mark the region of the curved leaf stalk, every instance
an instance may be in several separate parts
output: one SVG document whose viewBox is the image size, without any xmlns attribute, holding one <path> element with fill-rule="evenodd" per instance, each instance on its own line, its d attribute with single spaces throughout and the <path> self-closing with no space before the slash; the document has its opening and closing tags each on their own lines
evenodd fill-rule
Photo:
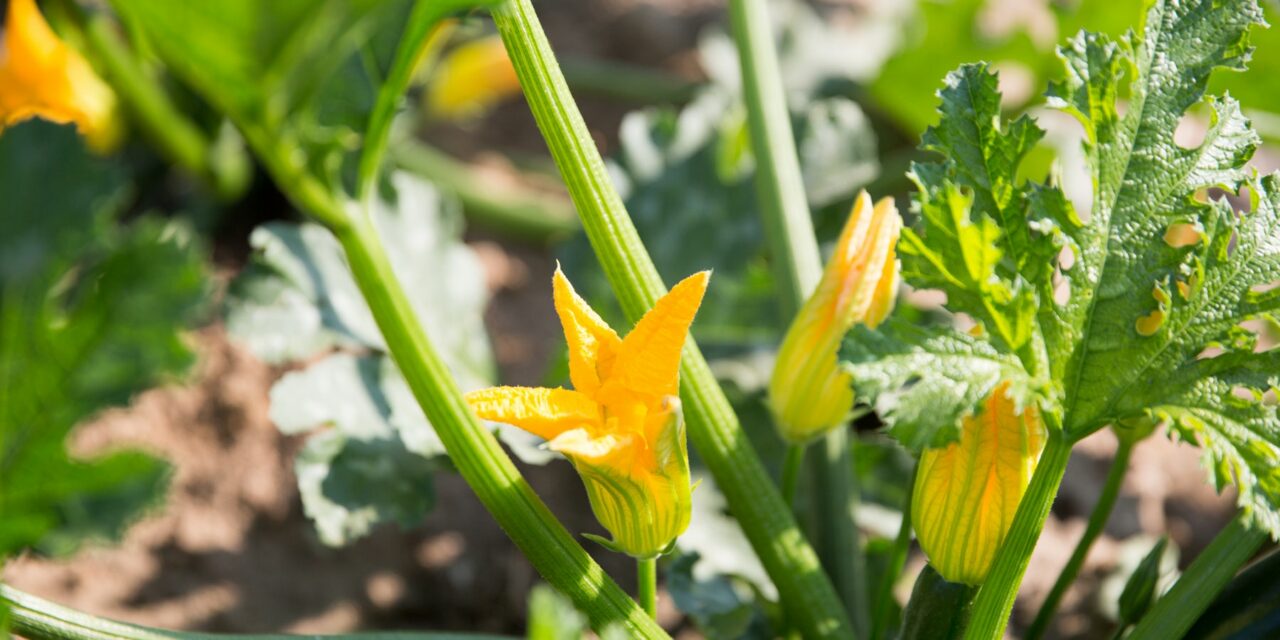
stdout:
<svg viewBox="0 0 1280 640">
<path fill-rule="evenodd" d="M 88 614 L 55 604 L 5 585 L 0 585 L 0 606 L 7 606 L 13 632 L 31 640 L 296 640 L 297 636 L 282 634 L 241 635 L 173 631 L 129 624 Z M 349 640 L 506 640 L 503 636 L 461 633 L 376 632 L 310 637 Z"/>
<path fill-rule="evenodd" d="M 1252 557 L 1268 537 L 1264 530 L 1248 527 L 1242 514 L 1231 521 L 1192 563 L 1168 592 L 1161 597 L 1128 636 L 1128 640 L 1161 640 L 1169 638 L 1181 638 L 1213 601 L 1216 595 L 1225 588 L 1240 567 Z"/>
<path fill-rule="evenodd" d="M 1006 539 L 997 553 L 993 565 L 974 602 L 970 621 L 964 635 L 965 640 L 998 640 L 1002 638 L 1022 579 L 1065 472 L 1072 444 L 1061 431 L 1060 425 L 1053 425 L 1049 430 L 1049 436 L 1033 476 L 1021 501 Z"/>
<path fill-rule="evenodd" d="M 693 340 L 687 341 L 681 367 L 681 387 L 690 436 L 780 593 L 790 619 L 806 638 L 852 637 L 846 613 L 819 562 L 741 429 L 738 419 Z M 627 213 L 568 88 L 529 0 L 510 0 L 494 9 L 493 15 L 537 123 L 562 174 L 594 250 L 626 315 L 637 320 L 666 290 Z"/>
<path fill-rule="evenodd" d="M 477 496 L 548 583 L 569 597 L 597 630 L 620 623 L 629 637 L 655 638 L 669 637 L 597 564 L 535 494 L 491 432 L 480 423 L 469 408 L 448 369 L 436 353 L 392 269 L 370 219 L 350 214 L 350 208 L 304 168 L 299 153 L 253 123 L 239 122 L 242 131 L 282 191 L 301 210 L 327 225 L 342 245 L 354 277 L 387 344 L 390 353 L 444 445 L 448 455 Z"/>
<path fill-rule="evenodd" d="M 1113 510 L 1126 474 L 1134 443 L 1130 438 L 1120 437 L 1119 444 L 1099 498 L 1089 518 L 1084 532 L 1067 563 L 1061 572 L 1027 633 L 1026 640 L 1037 640 L 1045 634 L 1065 593 L 1078 575 L 1091 547 L 1104 528 Z"/>
<path fill-rule="evenodd" d="M 390 131 L 398 103 L 408 88 L 425 42 L 433 29 L 449 14 L 471 6 L 493 4 L 497 0 L 418 0 L 412 10 L 384 82 L 380 86 L 365 134 L 357 168 L 357 199 L 367 202 L 372 195 L 386 150 Z"/>
</svg>

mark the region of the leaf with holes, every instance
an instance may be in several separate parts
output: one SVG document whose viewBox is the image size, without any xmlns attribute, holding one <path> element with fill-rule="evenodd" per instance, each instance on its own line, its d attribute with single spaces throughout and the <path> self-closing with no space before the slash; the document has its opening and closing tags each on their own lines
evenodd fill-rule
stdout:
<svg viewBox="0 0 1280 640">
<path fill-rule="evenodd" d="M 1263 19 L 1256 1 L 1180 2 L 1152 2 L 1140 31 L 1119 40 L 1083 31 L 1059 50 L 1064 79 L 1049 89 L 1048 104 L 1079 119 L 1094 192 L 1089 212 L 1078 214 L 1056 186 L 1018 180 L 1021 162 L 1042 133 L 1030 119 L 1003 120 L 995 79 L 984 66 L 966 66 L 950 75 L 941 93 L 940 121 L 926 133 L 923 146 L 943 159 L 915 166 L 917 226 L 902 238 L 904 274 L 913 285 L 944 290 L 950 311 L 965 313 L 978 323 L 968 347 L 1005 358 L 1004 376 L 1022 370 L 1050 425 L 1061 424 L 1069 438 L 1080 438 L 1105 426 L 1136 418 L 1157 418 L 1180 436 L 1203 447 L 1218 486 L 1235 483 L 1243 510 L 1275 536 L 1280 534 L 1280 422 L 1266 393 L 1275 389 L 1277 372 L 1274 353 L 1259 350 L 1256 324 L 1274 322 L 1280 305 L 1280 176 L 1258 177 L 1246 164 L 1260 142 L 1240 104 L 1229 96 L 1204 96 L 1212 72 L 1243 70 L 1250 56 L 1248 30 Z M 947 378 L 954 350 L 928 350 L 934 335 L 909 336 L 891 357 L 903 370 L 885 373 L 862 350 L 886 351 L 863 330 L 847 343 L 845 356 L 860 395 L 884 409 L 891 423 L 903 422 L 902 395 L 922 406 L 960 407 L 971 401 L 970 387 L 928 383 Z M 1175 131 L 1190 109 L 1202 109 L 1212 115 L 1202 141 L 1187 145 L 1174 140 Z"/>
</svg>

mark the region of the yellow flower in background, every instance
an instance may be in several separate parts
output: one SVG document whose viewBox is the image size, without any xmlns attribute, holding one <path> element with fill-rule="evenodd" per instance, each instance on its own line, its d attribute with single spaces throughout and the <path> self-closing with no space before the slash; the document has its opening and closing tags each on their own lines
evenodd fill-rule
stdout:
<svg viewBox="0 0 1280 640">
<path fill-rule="evenodd" d="M 681 281 L 650 310 L 622 340 L 576 293 L 559 268 L 553 278 L 555 305 L 568 342 L 570 377 L 575 389 L 552 388 L 498 387 L 467 393 L 467 400 L 480 418 L 512 424 L 547 440 L 550 448 L 568 457 L 582 477 L 595 515 L 613 536 L 611 546 L 639 559 L 660 556 L 688 526 L 691 513 L 691 488 L 683 421 L 678 398 L 678 370 L 682 348 L 707 286 L 710 272 L 700 272 Z"/>
<path fill-rule="evenodd" d="M 839 368 L 837 358 L 840 342 L 851 327 L 858 321 L 874 328 L 882 321 L 894 305 L 899 279 L 899 266 L 895 252 L 902 222 L 892 198 L 884 198 L 874 205 L 866 191 L 860 193 L 817 288 L 792 322 L 781 346 L 769 386 L 770 404 L 782 438 L 791 443 L 804 443 L 842 424 L 853 410 L 854 398 L 848 374 Z"/>
<path fill-rule="evenodd" d="M 1039 411 L 1032 405 L 1019 411 L 1014 400 L 1009 397 L 1007 382 L 995 389 L 975 415 L 964 418 L 959 440 L 943 448 L 925 450 L 919 463 L 912 501 L 911 518 L 921 546 L 940 575 L 952 582 L 978 585 L 987 576 L 996 553 L 1008 532 L 1021 499 L 1026 490 L 1044 445 L 1045 431 Z"/>
<path fill-rule="evenodd" d="M 0 36 L 0 130 L 25 120 L 37 117 L 58 123 L 74 123 L 95 150 L 104 151 L 114 146 L 119 140 L 121 132 L 114 114 L 116 103 L 114 93 L 93 71 L 85 59 L 58 38 L 38 10 L 33 0 L 10 0 L 3 32 Z"/>
<path fill-rule="evenodd" d="M 434 116 L 450 120 L 463 120 L 481 115 L 503 100 L 519 93 L 521 87 L 501 39 L 495 35 L 467 42 L 450 51 L 439 62 L 430 81 L 425 97 L 428 112 Z"/>
</svg>

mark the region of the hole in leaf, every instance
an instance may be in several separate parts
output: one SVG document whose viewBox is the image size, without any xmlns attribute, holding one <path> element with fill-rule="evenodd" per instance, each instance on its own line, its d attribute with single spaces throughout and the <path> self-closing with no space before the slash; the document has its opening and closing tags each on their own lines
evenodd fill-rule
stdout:
<svg viewBox="0 0 1280 640">
<path fill-rule="evenodd" d="M 1197 149 L 1203 144 L 1209 128 L 1209 119 L 1200 109 L 1193 109 L 1183 114 L 1174 133 L 1174 142 L 1180 147 L 1187 150 Z"/>
</svg>

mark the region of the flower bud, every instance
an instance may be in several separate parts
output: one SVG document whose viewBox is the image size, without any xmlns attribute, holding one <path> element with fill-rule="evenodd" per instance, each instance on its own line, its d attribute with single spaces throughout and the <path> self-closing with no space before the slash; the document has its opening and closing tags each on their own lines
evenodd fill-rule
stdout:
<svg viewBox="0 0 1280 640">
<path fill-rule="evenodd" d="M 837 357 L 840 342 L 853 324 L 861 322 L 873 328 L 882 321 L 894 304 L 899 278 L 899 268 L 895 248 L 901 229 L 901 219 L 891 198 L 884 198 L 873 206 L 870 196 L 864 191 L 859 195 L 818 286 L 791 324 L 780 349 L 769 387 L 770 402 L 781 437 L 791 443 L 804 443 L 840 425 L 848 418 L 855 401 L 848 374 L 838 368 Z"/>
<path fill-rule="evenodd" d="M 919 461 L 910 517 L 918 538 L 933 567 L 948 581 L 976 585 L 986 578 L 996 553 L 1008 532 L 1044 446 L 1045 434 L 1041 416 L 1035 406 L 1020 408 L 1008 394 L 1008 383 L 1001 383 L 990 395 L 976 414 L 963 418 L 959 440 L 943 448 L 926 450 Z"/>
<path fill-rule="evenodd" d="M 612 540 L 596 540 L 615 550 L 639 558 L 655 557 L 665 552 L 688 527 L 691 516 L 691 481 L 687 455 L 685 430 L 679 398 L 667 395 L 658 411 L 646 417 L 647 429 L 654 437 L 652 450 L 645 455 L 639 434 L 627 434 L 615 439 L 636 438 L 636 443 L 602 442 L 600 438 L 592 439 L 586 430 L 569 431 L 551 441 L 548 447 L 563 454 L 572 462 L 582 478 L 594 513 L 599 521 L 612 536 Z"/>
<path fill-rule="evenodd" d="M 10 0 L 3 31 L 0 35 L 0 130 L 28 119 L 37 117 L 57 123 L 74 123 L 93 149 L 100 151 L 110 150 L 119 142 L 121 130 L 116 114 L 116 99 L 114 93 L 95 73 L 83 57 L 60 40 L 37 9 L 34 0 Z"/>
</svg>

